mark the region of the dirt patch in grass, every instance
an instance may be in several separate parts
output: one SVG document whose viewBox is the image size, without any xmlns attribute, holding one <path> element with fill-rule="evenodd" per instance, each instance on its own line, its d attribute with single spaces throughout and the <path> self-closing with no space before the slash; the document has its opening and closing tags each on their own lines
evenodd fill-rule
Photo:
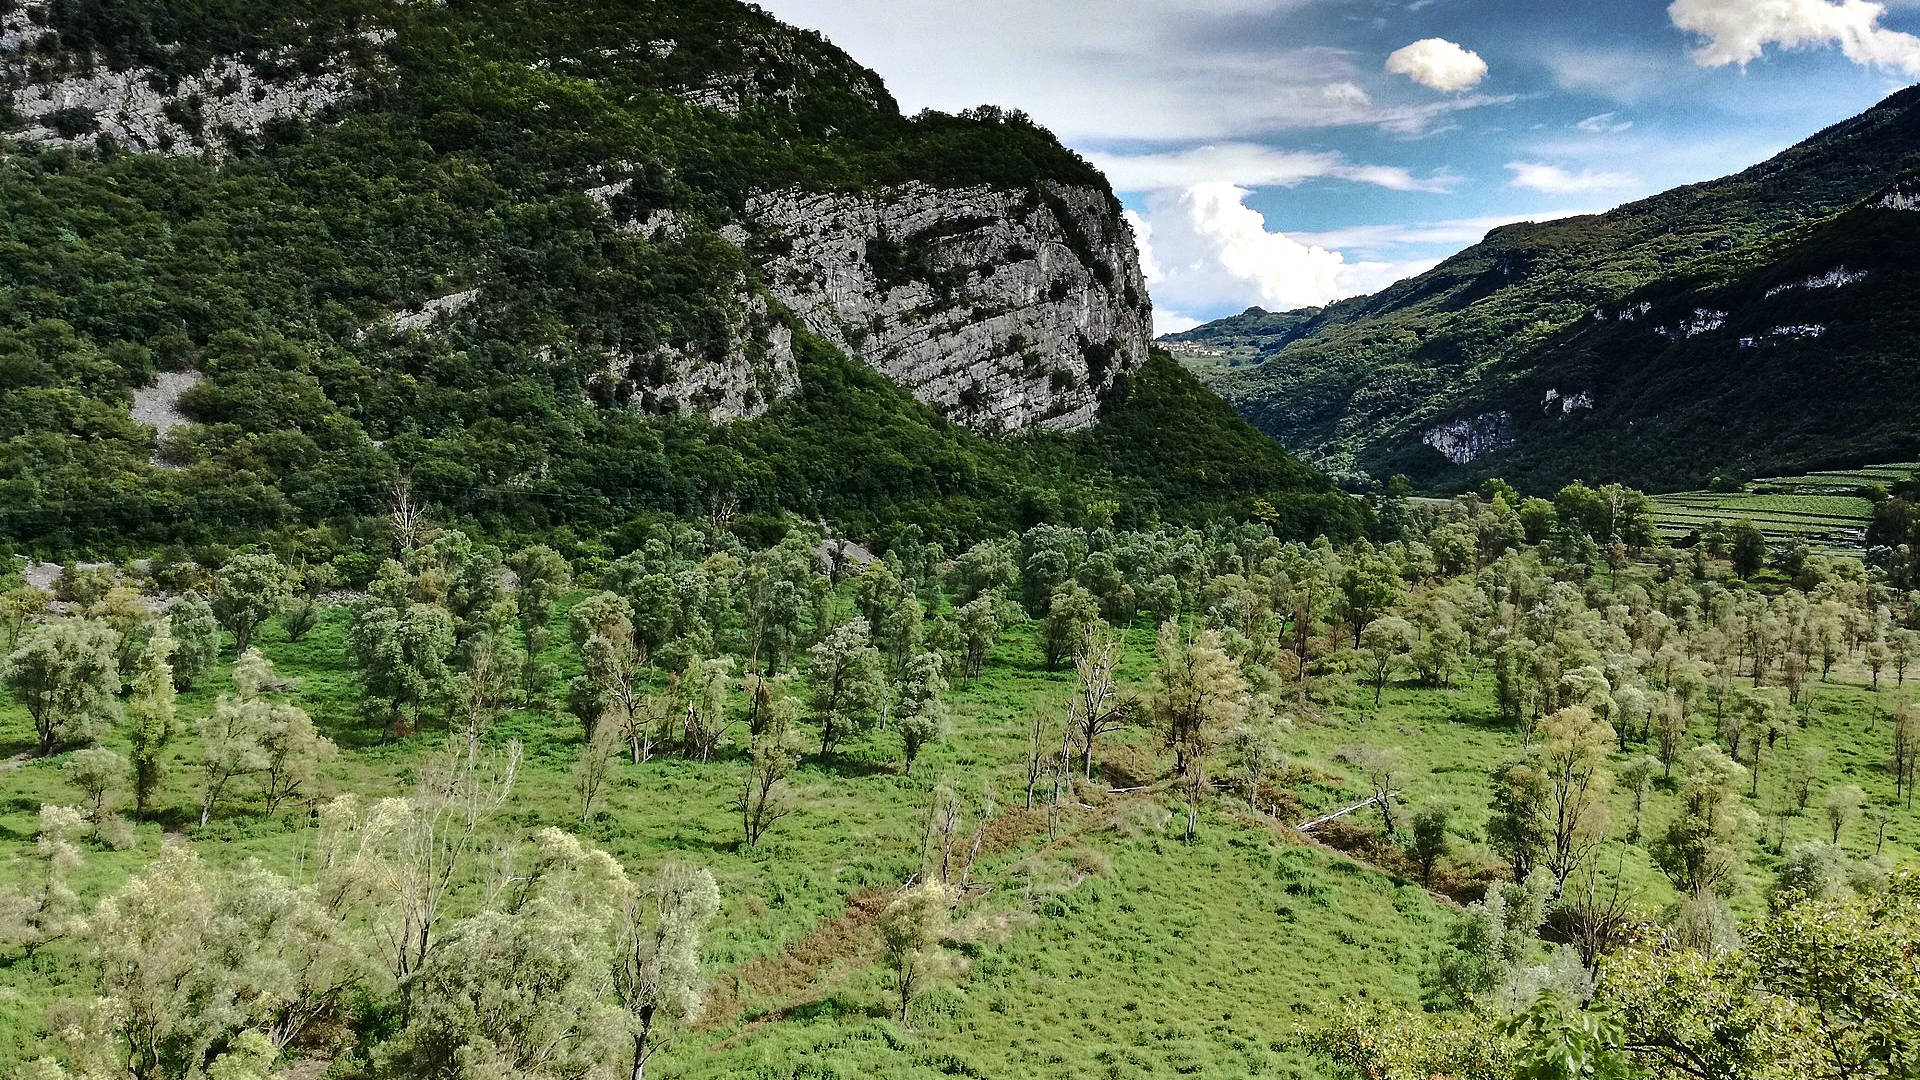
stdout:
<svg viewBox="0 0 1920 1080">
<path fill-rule="evenodd" d="M 754 959 L 715 981 L 710 999 L 698 1026 L 706 1031 L 725 1027 L 745 1016 L 754 1002 L 778 1001 L 778 1007 L 756 1019 L 755 1026 L 778 1018 L 781 1014 L 818 997 L 832 981 L 826 978 L 835 968 L 861 966 L 879 955 L 879 941 L 873 925 L 894 894 L 893 889 L 871 888 L 854 893 L 842 914 L 824 922 L 797 943 L 774 954 Z"/>
</svg>

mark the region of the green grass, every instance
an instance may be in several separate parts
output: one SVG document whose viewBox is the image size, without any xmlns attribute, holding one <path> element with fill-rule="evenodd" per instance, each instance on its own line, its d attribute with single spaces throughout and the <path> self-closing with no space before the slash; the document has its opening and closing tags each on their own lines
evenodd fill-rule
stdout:
<svg viewBox="0 0 1920 1080">
<path fill-rule="evenodd" d="M 639 874 L 672 857 L 713 870 L 726 898 L 706 953 L 710 968 L 738 1005 L 715 1029 L 696 1032 L 670 1053 L 666 1070 L 684 1076 L 803 1075 L 1029 1075 L 1049 1069 L 1135 1077 L 1262 1070 L 1271 1075 L 1314 1076 L 1283 1044 L 1315 1002 L 1361 992 L 1412 1001 L 1425 957 L 1444 922 L 1443 906 L 1407 884 L 1291 839 L 1270 824 L 1209 812 L 1196 845 L 1182 843 L 1171 803 L 1150 793 L 1110 799 L 1092 791 L 1096 809 L 1071 811 L 1062 826 L 1073 836 L 1049 847 L 1040 817 L 1021 812 L 1027 718 L 1036 704 L 1063 699 L 1070 675 L 1043 670 L 1031 625 L 1007 634 L 982 678 L 955 690 L 953 737 L 927 751 L 912 777 L 899 775 L 896 740 L 880 731 L 829 763 L 807 762 L 795 780 L 800 806 L 757 851 L 740 850 L 733 801 L 742 766 L 733 752 L 707 764 L 663 756 L 641 766 L 621 764 L 613 789 L 583 829 L 569 775 L 580 737 L 572 720 L 520 712 L 496 728 L 493 740 L 522 739 L 527 762 L 499 829 L 516 834 L 549 824 L 581 832 Z M 918 1008 L 911 1032 L 887 1019 L 883 978 L 863 945 L 803 988 L 737 989 L 727 980 L 756 958 L 776 957 L 843 912 L 862 889 L 895 886 L 916 868 L 921 816 L 937 782 L 977 804 L 990 789 L 1014 843 L 983 856 L 964 920 L 988 928 L 957 954 L 964 966 Z M 296 696 L 344 752 L 326 771 L 329 793 L 396 794 L 443 735 L 435 730 L 385 745 L 364 731 L 341 645 L 347 616 L 335 609 L 298 645 L 270 626 L 260 643 L 282 673 L 300 680 Z M 297 877 L 312 837 L 287 810 L 270 820 L 247 802 L 224 803 L 208 829 L 197 829 L 192 736 L 179 740 L 158 823 L 145 825 L 132 852 L 92 851 L 77 884 L 89 901 L 110 893 L 157 855 L 170 832 L 221 865 L 254 859 Z M 77 950 L 55 944 L 30 962 L 0 969 L 0 1071 L 39 1051 L 37 1037 L 46 1004 L 88 985 Z M 41 803 L 74 801 L 55 757 L 0 774 L 0 866 L 25 867 Z M 0 758 L 29 750 L 31 730 L 21 709 L 0 705 Z M 1153 634 L 1143 626 L 1130 631 L 1122 673 L 1136 685 L 1148 678 Z M 1153 753 L 1152 734 L 1138 728 L 1113 737 L 1102 756 L 1129 761 Z M 180 701 L 189 726 L 229 684 L 224 669 Z M 1098 1032 L 1127 1032 L 1109 1044 Z"/>
</svg>

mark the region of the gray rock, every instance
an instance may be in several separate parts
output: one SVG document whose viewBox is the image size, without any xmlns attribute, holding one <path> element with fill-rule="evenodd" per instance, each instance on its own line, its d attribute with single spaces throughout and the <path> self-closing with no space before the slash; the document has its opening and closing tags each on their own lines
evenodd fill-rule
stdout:
<svg viewBox="0 0 1920 1080">
<path fill-rule="evenodd" d="M 1120 375 L 1145 361 L 1152 313 L 1131 230 L 1101 191 L 1050 183 L 1039 191 L 986 188 L 940 189 L 918 182 L 870 193 L 760 192 L 748 201 L 745 246 L 757 259 L 770 289 L 808 328 L 879 370 L 947 416 L 982 430 L 1079 429 L 1096 421 L 1103 395 Z"/>
<path fill-rule="evenodd" d="M 670 343 L 643 355 L 616 353 L 609 356 L 603 380 L 634 407 L 653 414 L 698 414 L 720 423 L 761 416 L 780 398 L 793 392 L 799 385 L 791 330 L 772 310 L 765 297 L 741 277 L 728 297 L 716 298 L 724 311 L 724 347 L 717 353 L 691 342 Z"/>
<path fill-rule="evenodd" d="M 148 66 L 116 71 L 88 56 L 70 57 L 67 69 L 49 78 L 37 76 L 25 53 L 25 44 L 43 32 L 30 19 L 47 5 L 30 2 L 0 17 L 0 84 L 25 127 L 13 135 L 25 141 L 54 145 L 95 146 L 110 138 L 128 150 L 179 154 L 224 152 L 223 131 L 255 136 L 276 120 L 312 118 L 350 96 L 354 88 L 354 62 L 345 52 L 312 74 L 301 73 L 290 50 L 258 58 L 220 57 L 202 71 L 175 80 Z M 365 35 L 353 47 L 380 44 L 390 32 Z M 191 128 L 180 121 L 195 114 L 200 119 Z"/>
</svg>

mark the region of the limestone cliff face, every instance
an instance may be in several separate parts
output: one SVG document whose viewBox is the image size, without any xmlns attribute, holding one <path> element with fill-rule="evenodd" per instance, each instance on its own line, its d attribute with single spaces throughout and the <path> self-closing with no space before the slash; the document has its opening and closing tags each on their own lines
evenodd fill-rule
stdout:
<svg viewBox="0 0 1920 1080">
<path fill-rule="evenodd" d="M 914 183 L 867 193 L 762 192 L 748 201 L 745 229 L 735 236 L 759 264 L 768 287 L 811 330 L 879 370 L 950 418 L 982 430 L 1078 429 L 1093 424 L 1116 377 L 1145 361 L 1152 315 L 1132 233 L 1104 192 L 1052 183 L 1020 191 L 978 187 L 953 190 Z"/>
<path fill-rule="evenodd" d="M 312 119 L 353 94 L 356 71 L 369 62 L 385 34 L 364 35 L 342 42 L 339 53 L 316 69 L 298 62 L 291 49 L 249 56 L 222 56 L 194 74 L 181 75 L 143 66 L 120 67 L 87 54 L 41 53 L 47 5 L 43 0 L 31 0 L 0 17 L 0 96 L 13 118 L 11 136 L 32 143 L 92 147 L 110 141 L 124 150 L 167 153 L 224 152 L 228 135 L 256 136 L 277 120 Z"/>
</svg>

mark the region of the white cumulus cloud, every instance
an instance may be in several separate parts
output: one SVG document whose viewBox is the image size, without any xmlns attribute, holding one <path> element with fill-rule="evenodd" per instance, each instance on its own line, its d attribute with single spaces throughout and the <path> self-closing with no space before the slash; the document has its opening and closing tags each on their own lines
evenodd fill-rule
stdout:
<svg viewBox="0 0 1920 1080">
<path fill-rule="evenodd" d="M 1676 0 L 1667 9 L 1674 26 L 1703 40 L 1692 56 L 1701 67 L 1744 65 L 1763 56 L 1768 45 L 1789 49 L 1804 49 L 1838 45 L 1846 57 L 1858 64 L 1896 70 L 1920 79 L 1920 37 L 1881 26 L 1885 5 L 1862 0 Z"/>
<path fill-rule="evenodd" d="M 1186 320 L 1179 312 L 1215 312 L 1238 309 L 1255 304 L 1277 311 L 1324 305 L 1336 300 L 1373 291 L 1430 267 L 1434 263 L 1350 262 L 1342 253 L 1269 230 L 1262 214 L 1244 203 L 1251 191 L 1232 183 L 1203 183 L 1179 190 L 1159 191 L 1147 198 L 1145 215 L 1129 213 L 1142 253 L 1143 263 L 1159 312 L 1157 326 L 1174 326 Z"/>
<path fill-rule="evenodd" d="M 1506 167 L 1513 175 L 1509 186 L 1552 194 L 1573 194 L 1612 190 L 1634 186 L 1638 179 L 1630 174 L 1587 169 L 1576 173 L 1561 167 L 1548 164 L 1515 161 L 1508 163 Z"/>
<path fill-rule="evenodd" d="M 1428 37 L 1395 51 L 1388 59 L 1386 69 L 1389 73 L 1403 75 L 1424 86 L 1438 91 L 1452 93 L 1470 90 L 1484 80 L 1488 73 L 1487 64 L 1479 55 L 1445 39 Z"/>
</svg>

